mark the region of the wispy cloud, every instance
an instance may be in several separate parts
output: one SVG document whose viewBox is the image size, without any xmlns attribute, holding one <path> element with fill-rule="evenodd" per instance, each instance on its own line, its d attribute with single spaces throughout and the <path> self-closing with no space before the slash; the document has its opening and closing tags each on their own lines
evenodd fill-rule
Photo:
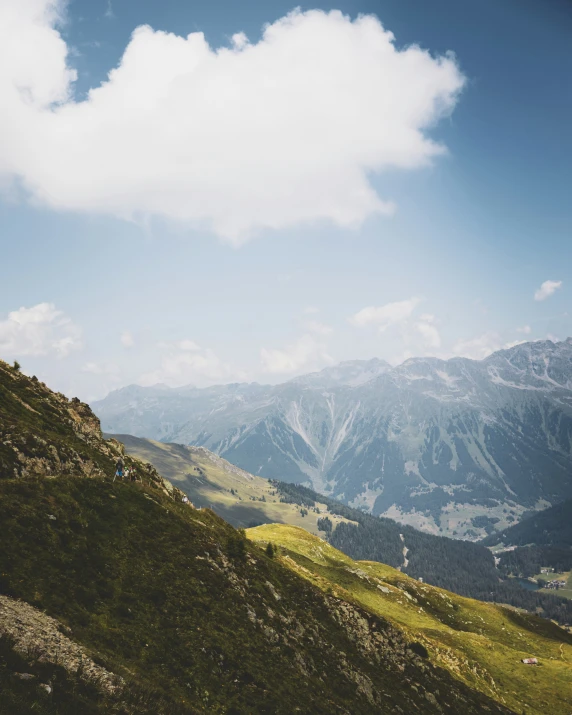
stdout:
<svg viewBox="0 0 572 715">
<path fill-rule="evenodd" d="M 488 332 L 477 337 L 466 340 L 460 340 L 456 342 L 453 348 L 453 354 L 457 356 L 480 360 L 487 357 L 498 350 L 511 348 L 526 342 L 525 340 L 505 341 L 497 332 Z"/>
<path fill-rule="evenodd" d="M 130 348 L 134 347 L 135 343 L 134 337 L 133 337 L 132 333 L 128 331 L 124 331 L 121 336 L 120 339 L 121 344 L 126 348 Z"/>
<path fill-rule="evenodd" d="M 534 299 L 537 301 L 542 301 L 546 299 L 555 293 L 562 285 L 562 281 L 556 281 L 548 280 L 543 282 L 539 289 L 536 290 L 534 294 Z"/>
<path fill-rule="evenodd" d="M 334 360 L 328 353 L 322 335 L 318 335 L 307 333 L 282 349 L 272 349 L 262 348 L 260 352 L 262 371 L 273 374 L 292 374 L 303 370 L 307 371 L 333 364 Z"/>
<path fill-rule="evenodd" d="M 174 387 L 192 384 L 200 387 L 216 383 L 223 383 L 236 380 L 243 381 L 247 379 L 247 375 L 224 361 L 211 348 L 203 348 L 192 340 L 186 339 L 172 343 L 161 343 L 157 346 L 164 352 L 159 367 L 144 374 L 139 378 L 138 382 L 143 385 L 151 385 L 159 383 L 164 383 Z"/>
<path fill-rule="evenodd" d="M 354 326 L 359 327 L 375 326 L 382 332 L 391 326 L 405 321 L 409 319 L 418 305 L 422 301 L 419 298 L 413 297 L 409 299 L 401 301 L 391 302 L 378 307 L 372 306 L 365 307 L 353 315 L 349 320 Z"/>
</svg>

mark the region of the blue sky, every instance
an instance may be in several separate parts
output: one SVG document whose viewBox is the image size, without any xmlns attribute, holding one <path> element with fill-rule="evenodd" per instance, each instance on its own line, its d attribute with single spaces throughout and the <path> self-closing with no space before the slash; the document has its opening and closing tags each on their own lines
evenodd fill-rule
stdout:
<svg viewBox="0 0 572 715">
<path fill-rule="evenodd" d="M 66 8 L 49 0 L 0 0 L 0 67 L 1 134 L 0 147 L 0 353 L 64 392 L 90 400 L 129 382 L 202 385 L 247 379 L 273 383 L 342 360 L 379 356 L 396 363 L 412 355 L 483 357 L 490 351 L 523 339 L 562 339 L 570 335 L 572 127 L 572 14 L 566 0 L 483 0 L 476 2 L 393 0 L 304 5 L 295 19 L 283 20 L 295 7 L 283 2 L 72 1 Z M 263 36 L 264 24 L 276 28 Z"/>
</svg>

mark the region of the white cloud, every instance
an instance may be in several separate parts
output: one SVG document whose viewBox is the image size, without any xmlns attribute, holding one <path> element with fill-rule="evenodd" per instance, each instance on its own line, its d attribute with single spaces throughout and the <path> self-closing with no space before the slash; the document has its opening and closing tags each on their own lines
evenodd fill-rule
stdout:
<svg viewBox="0 0 572 715">
<path fill-rule="evenodd" d="M 202 348 L 190 340 L 184 340 L 174 344 L 163 343 L 158 346 L 167 353 L 162 357 L 160 367 L 141 376 L 138 381 L 141 385 L 150 385 L 161 383 L 174 387 L 192 384 L 201 387 L 217 383 L 235 381 L 233 380 L 243 381 L 248 378 L 243 372 L 235 370 L 232 366 L 221 360 L 212 349 Z"/>
<path fill-rule="evenodd" d="M 492 332 L 488 332 L 478 337 L 468 340 L 460 340 L 453 346 L 453 355 L 479 360 L 483 359 L 487 357 L 498 350 L 511 348 L 526 342 L 525 340 L 520 340 L 505 342 L 498 333 Z"/>
<path fill-rule="evenodd" d="M 426 347 L 436 349 L 441 347 L 441 336 L 435 324 L 435 316 L 428 314 L 423 314 L 414 324 L 414 328 L 422 337 Z"/>
<path fill-rule="evenodd" d="M 82 378 L 78 380 L 76 375 L 73 381 L 75 383 L 71 393 L 76 393 L 79 385 L 85 399 L 89 402 L 102 398 L 112 390 L 120 386 L 123 382 L 120 369 L 116 364 L 107 361 L 101 362 L 89 361 L 82 365 L 80 371 L 82 374 Z"/>
<path fill-rule="evenodd" d="M 502 342 L 498 333 L 488 332 L 478 337 L 468 340 L 460 340 L 454 345 L 453 350 L 454 355 L 473 359 L 480 360 L 485 358 L 502 347 Z"/>
<path fill-rule="evenodd" d="M 305 322 L 305 326 L 306 330 L 313 334 L 323 336 L 329 335 L 333 333 L 333 328 L 325 324 L 315 320 Z"/>
<path fill-rule="evenodd" d="M 414 297 L 407 300 L 388 303 L 379 307 L 370 306 L 362 309 L 350 318 L 350 322 L 357 327 L 365 327 L 371 325 L 378 326 L 381 332 L 385 331 L 388 327 L 405 321 L 409 319 L 417 306 L 421 302 L 419 298 Z"/>
<path fill-rule="evenodd" d="M 556 281 L 548 280 L 543 282 L 539 289 L 536 290 L 534 294 L 534 299 L 537 301 L 542 301 L 554 294 L 554 292 L 562 286 L 562 281 Z"/>
<path fill-rule="evenodd" d="M 529 325 L 525 325 L 516 329 L 516 332 L 522 333 L 528 335 L 531 333 L 531 328 Z"/>
<path fill-rule="evenodd" d="M 65 357 L 81 347 L 81 334 L 77 326 L 51 303 L 42 303 L 29 308 L 22 307 L 15 311 L 9 313 L 7 319 L 0 322 L 0 354 L 5 357 L 34 356 L 54 355 L 58 357 Z"/>
<path fill-rule="evenodd" d="M 115 16 L 111 0 L 107 0 L 107 6 L 105 11 L 104 16 L 109 19 L 113 19 Z"/>
<path fill-rule="evenodd" d="M 200 346 L 196 342 L 186 339 L 179 342 L 178 345 L 179 349 L 186 352 L 196 352 L 200 350 Z"/>
<path fill-rule="evenodd" d="M 122 345 L 126 348 L 130 348 L 134 347 L 135 343 L 134 337 L 133 337 L 132 333 L 128 331 L 124 331 L 121 336 L 120 340 Z"/>
<path fill-rule="evenodd" d="M 332 364 L 334 360 L 328 353 L 323 341 L 315 335 L 305 334 L 284 349 L 270 349 L 262 348 L 260 352 L 263 372 L 275 374 L 291 374 L 303 370 L 307 371 Z"/>
<path fill-rule="evenodd" d="M 393 203 L 378 196 L 368 177 L 388 169 L 416 169 L 446 151 L 426 133 L 454 109 L 465 80 L 452 55 L 434 56 L 414 45 L 398 50 L 391 35 L 374 16 L 360 16 L 353 21 L 339 12 L 296 11 L 266 27 L 261 41 L 252 45 L 241 32 L 234 36 L 231 47 L 212 49 L 199 31 L 185 38 L 143 26 L 135 30 L 117 68 L 81 102 L 68 100 L 76 73 L 67 66 L 68 48 L 54 25 L 64 0 L 0 0 L 0 175 L 15 177 L 34 201 L 56 209 L 106 214 L 134 221 L 157 215 L 193 227 L 206 228 L 237 245 L 262 228 L 281 229 L 304 223 L 326 220 L 343 227 L 355 227 L 371 215 L 392 213 Z"/>
</svg>

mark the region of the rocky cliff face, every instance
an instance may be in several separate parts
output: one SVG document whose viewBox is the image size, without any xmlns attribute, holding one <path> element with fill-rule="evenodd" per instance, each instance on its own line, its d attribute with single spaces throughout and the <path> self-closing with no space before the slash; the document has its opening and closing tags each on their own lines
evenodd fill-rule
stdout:
<svg viewBox="0 0 572 715">
<path fill-rule="evenodd" d="M 203 389 L 125 388 L 94 405 L 106 430 L 207 447 L 250 472 L 271 478 L 307 483 L 316 490 L 377 514 L 386 514 L 430 530 L 476 537 L 485 534 L 478 517 L 485 515 L 501 528 L 518 519 L 524 511 L 572 496 L 572 339 L 557 344 L 550 341 L 527 343 L 494 354 L 481 362 L 458 358 L 446 361 L 430 358 L 412 359 L 393 369 L 382 363 L 349 363 L 277 386 L 231 385 Z"/>
</svg>

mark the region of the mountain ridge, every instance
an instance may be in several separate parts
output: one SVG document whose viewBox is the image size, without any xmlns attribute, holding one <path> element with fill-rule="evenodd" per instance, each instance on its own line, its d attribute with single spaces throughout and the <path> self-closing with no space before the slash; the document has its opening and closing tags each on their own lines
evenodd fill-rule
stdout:
<svg viewBox="0 0 572 715">
<path fill-rule="evenodd" d="M 378 374 L 355 385 L 343 383 L 354 378 L 358 367 L 368 375 L 368 362 L 348 364 L 352 378 L 342 371 L 342 384 L 330 384 L 338 366 L 275 386 L 239 384 L 200 389 L 173 389 L 166 396 L 152 388 L 131 387 L 92 405 L 107 431 L 206 447 L 255 475 L 307 484 L 317 491 L 376 514 L 383 514 L 432 532 L 477 539 L 487 534 L 472 521 L 484 515 L 504 529 L 526 512 L 572 497 L 572 339 L 523 343 L 478 361 L 461 358 L 412 358 L 389 370 L 381 362 L 374 363 Z"/>
</svg>

